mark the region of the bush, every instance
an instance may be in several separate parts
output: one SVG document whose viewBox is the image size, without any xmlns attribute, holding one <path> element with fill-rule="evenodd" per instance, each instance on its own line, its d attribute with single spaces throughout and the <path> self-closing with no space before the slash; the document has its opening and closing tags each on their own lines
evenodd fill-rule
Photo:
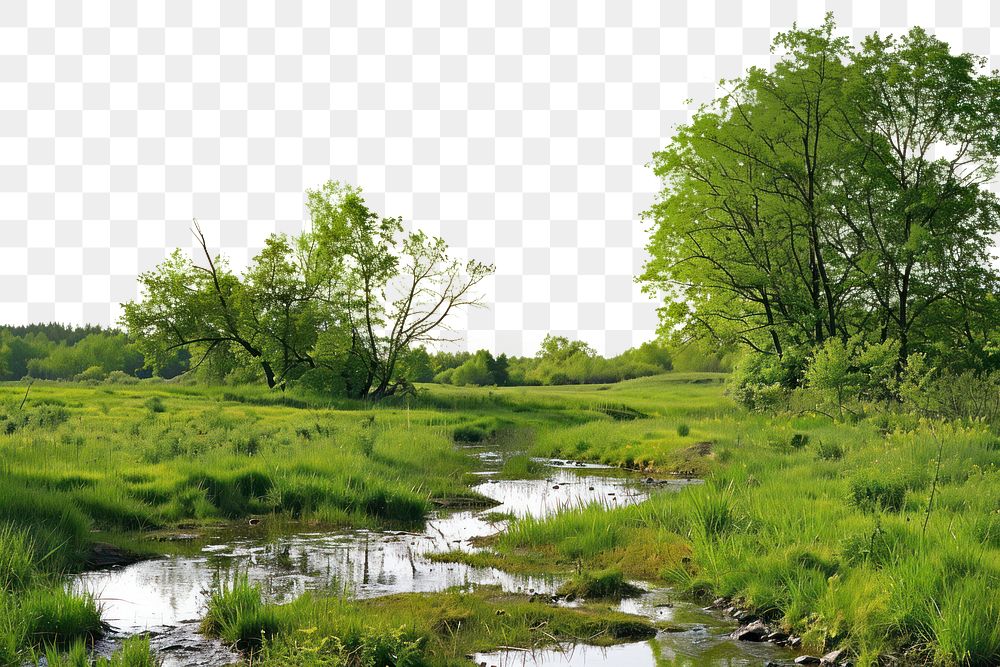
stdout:
<svg viewBox="0 0 1000 667">
<path fill-rule="evenodd" d="M 108 384 L 112 384 L 131 385 L 138 384 L 139 378 L 128 374 L 120 370 L 113 370 L 104 378 L 104 382 Z"/>
<path fill-rule="evenodd" d="M 685 422 L 677 426 L 677 433 L 680 437 L 684 437 L 688 436 L 690 432 L 690 428 Z"/>
<path fill-rule="evenodd" d="M 821 441 L 817 449 L 817 458 L 824 460 L 839 460 L 843 458 L 844 454 L 844 450 L 842 446 L 836 443 L 825 443 Z"/>
<path fill-rule="evenodd" d="M 80 373 L 73 377 L 73 381 L 84 382 L 96 382 L 105 379 L 106 374 L 103 368 L 98 365 L 90 366 Z"/>
<path fill-rule="evenodd" d="M 791 436 L 790 444 L 793 449 L 800 449 L 804 447 L 808 444 L 809 440 L 809 435 L 800 433 L 796 433 Z"/>
<path fill-rule="evenodd" d="M 41 428 L 47 428 L 51 429 L 56 427 L 69 420 L 69 414 L 68 410 L 60 405 L 49 404 L 45 403 L 37 406 L 29 415 L 29 422 Z"/>
<path fill-rule="evenodd" d="M 906 482 L 900 479 L 866 472 L 855 476 L 850 482 L 851 496 L 851 502 L 861 510 L 867 512 L 882 511 L 899 512 L 903 509 L 907 487 Z"/>
<path fill-rule="evenodd" d="M 159 396 L 152 396 L 144 402 L 144 406 L 152 413 L 161 413 L 165 412 L 166 408 L 165 404 Z"/>
<path fill-rule="evenodd" d="M 728 392 L 732 398 L 752 411 L 763 412 L 776 410 L 786 402 L 789 390 L 795 386 L 801 370 L 801 363 L 797 362 L 796 356 L 790 350 L 782 360 L 770 355 L 748 353 L 736 364 L 728 383 Z"/>
</svg>

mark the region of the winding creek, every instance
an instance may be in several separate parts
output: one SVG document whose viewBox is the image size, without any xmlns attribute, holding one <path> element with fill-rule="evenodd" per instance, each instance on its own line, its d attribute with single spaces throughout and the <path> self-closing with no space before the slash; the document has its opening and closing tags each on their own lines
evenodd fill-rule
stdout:
<svg viewBox="0 0 1000 667">
<path fill-rule="evenodd" d="M 475 549 L 470 540 L 503 530 L 503 523 L 489 522 L 498 513 L 542 517 L 561 509 L 599 501 L 611 507 L 641 502 L 652 493 L 671 492 L 697 480 L 678 480 L 652 485 L 618 471 L 563 461 L 547 461 L 552 469 L 547 479 L 498 480 L 491 478 L 500 461 L 495 452 L 479 451 L 483 481 L 473 488 L 500 503 L 485 510 L 441 510 L 431 515 L 422 532 L 352 530 L 284 533 L 267 532 L 260 526 L 200 532 L 185 553 L 77 575 L 74 585 L 95 594 L 113 631 L 96 650 L 107 653 L 123 636 L 146 632 L 165 667 L 215 666 L 239 663 L 240 657 L 218 641 L 201 636 L 197 628 L 210 590 L 239 570 L 261 585 L 268 600 L 286 602 L 309 590 L 323 590 L 365 598 L 397 593 L 438 591 L 455 586 L 495 584 L 509 591 L 553 593 L 563 579 L 552 576 L 525 576 L 462 564 L 432 562 L 426 555 L 451 549 Z M 505 651 L 475 656 L 475 662 L 499 667 L 632 665 L 642 667 L 664 664 L 719 665 L 759 665 L 769 661 L 790 662 L 792 656 L 774 645 L 739 642 L 728 638 L 736 623 L 683 600 L 673 599 L 670 589 L 659 589 L 621 603 L 621 610 L 670 623 L 672 631 L 664 631 L 650 641 L 600 648 L 581 644 L 557 646 L 543 651 Z"/>
</svg>

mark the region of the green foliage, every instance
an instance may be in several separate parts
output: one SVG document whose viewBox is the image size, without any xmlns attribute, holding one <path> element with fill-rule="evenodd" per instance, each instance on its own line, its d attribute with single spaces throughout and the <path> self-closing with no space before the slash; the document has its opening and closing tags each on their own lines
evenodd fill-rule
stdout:
<svg viewBox="0 0 1000 667">
<path fill-rule="evenodd" d="M 816 451 L 816 455 L 818 459 L 830 461 L 836 461 L 842 459 L 845 453 L 843 446 L 838 443 L 832 442 L 825 442 L 821 441 L 818 446 Z"/>
<path fill-rule="evenodd" d="M 895 367 L 900 354 L 898 341 L 890 340 L 879 343 L 865 343 L 861 337 L 854 337 L 845 342 L 838 338 L 830 338 L 817 348 L 808 363 L 804 376 L 807 386 L 819 391 L 825 402 L 834 406 L 841 418 L 844 414 L 845 406 L 849 401 L 865 400 L 873 401 L 887 398 L 893 394 Z"/>
<path fill-rule="evenodd" d="M 142 355 L 120 332 L 93 327 L 73 328 L 56 325 L 35 325 L 28 327 L 0 327 L 0 380 L 17 380 L 27 376 L 36 378 L 87 381 L 100 381 L 113 372 L 135 377 L 143 365 Z M 177 369 L 168 369 L 176 375 Z"/>
<path fill-rule="evenodd" d="M 503 354 L 496 357 L 486 350 L 479 350 L 475 354 L 437 353 L 433 367 L 438 370 L 432 379 L 435 383 L 462 386 L 503 386 L 593 384 L 610 383 L 658 374 L 672 369 L 671 353 L 657 342 L 648 342 L 612 358 L 600 357 L 583 341 L 571 341 L 564 337 L 548 335 L 543 341 L 538 355 L 534 358 L 520 357 L 509 358 Z"/>
<path fill-rule="evenodd" d="M 450 257 L 444 240 L 416 231 L 404 233 L 402 219 L 379 216 L 367 206 L 359 189 L 331 181 L 305 194 L 311 222 L 300 236 L 272 235 L 242 275 L 232 271 L 222 256 L 212 256 L 200 226 L 195 228 L 204 266 L 198 265 L 178 250 L 152 271 L 139 277 L 144 299 L 126 304 L 122 321 L 152 369 L 161 368 L 177 348 L 188 350 L 197 360 L 199 372 L 248 382 L 263 379 L 269 388 L 284 387 L 306 377 L 305 384 L 312 389 L 377 400 L 412 390 L 412 381 L 431 379 L 427 353 L 416 351 L 421 344 L 437 339 L 437 332 L 455 310 L 478 303 L 473 290 L 494 268 L 473 260 L 462 263 Z"/>
<path fill-rule="evenodd" d="M 883 475 L 866 472 L 855 476 L 850 483 L 851 502 L 859 508 L 867 512 L 880 511 L 898 512 L 902 510 L 908 486 L 904 480 Z"/>
<path fill-rule="evenodd" d="M 745 354 L 736 365 L 728 381 L 729 393 L 737 402 L 753 411 L 762 412 L 775 410 L 782 406 L 787 398 L 787 390 L 796 384 L 794 363 L 789 365 L 791 354 L 786 354 L 782 359 L 775 355 Z"/>
<path fill-rule="evenodd" d="M 762 372 L 761 382 L 736 382 L 741 402 L 754 407 L 769 404 L 776 385 L 793 388 L 800 382 L 807 358 L 812 357 L 811 380 L 840 408 L 854 386 L 878 386 L 859 366 L 883 377 L 893 348 L 891 375 L 897 375 L 912 352 L 924 353 L 936 365 L 951 369 L 995 367 L 998 333 L 997 267 L 991 258 L 994 235 L 1000 230 L 1000 200 L 986 186 L 997 174 L 999 108 L 995 103 L 1000 78 L 983 57 L 951 53 L 948 45 L 918 26 L 900 37 L 872 34 L 858 45 L 839 35 L 831 15 L 820 27 L 783 32 L 773 41 L 777 60 L 770 69 L 751 68 L 675 133 L 669 146 L 654 155 L 653 168 L 663 185 L 659 199 L 644 216 L 652 225 L 648 261 L 640 278 L 647 292 L 663 299 L 661 332 L 672 340 L 741 347 L 752 354 L 779 358 L 783 373 Z"/>
<path fill-rule="evenodd" d="M 144 405 L 149 412 L 154 414 L 158 413 L 162 413 L 166 411 L 166 406 L 161 397 L 157 396 L 153 396 L 145 401 Z"/>
<path fill-rule="evenodd" d="M 690 432 L 690 428 L 688 424 L 682 423 L 677 426 L 677 432 L 678 436 L 683 437 L 688 436 Z"/>
</svg>

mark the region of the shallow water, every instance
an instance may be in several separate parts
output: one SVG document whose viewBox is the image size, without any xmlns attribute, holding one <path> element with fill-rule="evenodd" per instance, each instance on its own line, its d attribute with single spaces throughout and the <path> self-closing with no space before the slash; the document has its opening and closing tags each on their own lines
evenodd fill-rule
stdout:
<svg viewBox="0 0 1000 667">
<path fill-rule="evenodd" d="M 547 516 L 559 510 L 596 502 L 612 507 L 640 502 L 656 489 L 677 489 L 692 481 L 679 480 L 663 485 L 643 484 L 637 480 L 607 475 L 604 471 L 559 460 L 545 480 L 498 480 L 486 478 L 473 488 L 500 503 L 486 510 L 442 511 L 432 515 L 420 532 L 351 530 L 315 532 L 268 532 L 260 526 L 202 534 L 193 553 L 144 561 L 123 567 L 80 574 L 74 585 L 95 594 L 116 634 L 98 650 L 108 651 L 122 635 L 147 632 L 165 667 L 184 667 L 228 664 L 240 658 L 218 642 L 203 637 L 196 631 L 210 591 L 238 571 L 247 573 L 251 580 L 260 583 L 267 600 L 288 602 L 308 590 L 326 590 L 363 598 L 406 592 L 426 592 L 473 584 L 499 585 L 508 591 L 554 593 L 562 578 L 552 576 L 530 577 L 456 563 L 434 563 L 426 557 L 430 553 L 456 549 L 476 550 L 469 540 L 500 531 L 505 523 L 488 521 L 492 514 Z M 731 630 L 719 618 L 703 613 L 692 621 L 693 605 L 669 601 L 663 591 L 622 603 L 622 610 L 665 621 L 680 622 L 675 616 L 684 610 L 684 632 L 662 633 L 656 641 L 664 644 L 655 652 L 649 641 L 605 649 L 577 646 L 573 651 L 513 652 L 484 655 L 478 661 L 501 665 L 656 665 L 655 656 L 718 655 L 723 664 L 755 664 L 754 651 L 722 637 Z M 479 452 L 485 467 L 492 467 L 495 459 L 490 452 Z"/>
</svg>

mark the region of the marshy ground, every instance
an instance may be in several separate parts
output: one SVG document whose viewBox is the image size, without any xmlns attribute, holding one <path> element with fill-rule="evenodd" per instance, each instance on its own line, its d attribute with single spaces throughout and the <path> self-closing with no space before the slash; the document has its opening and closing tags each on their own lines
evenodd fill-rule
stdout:
<svg viewBox="0 0 1000 667">
<path fill-rule="evenodd" d="M 492 664 L 760 664 L 844 646 L 859 665 L 891 654 L 907 662 L 993 664 L 1000 659 L 1000 607 L 993 592 L 1000 581 L 1000 441 L 985 425 L 930 425 L 901 414 L 837 424 L 823 416 L 765 416 L 747 413 L 725 398 L 721 375 L 679 373 L 612 385 L 494 389 L 432 387 L 409 401 L 371 406 L 240 387 L 198 387 L 146 382 L 132 385 L 35 384 L 22 408 L 24 385 L 0 386 L 0 664 L 30 663 L 49 649 L 52 664 L 83 665 L 77 642 L 92 644 L 119 664 L 152 665 L 149 645 L 169 664 L 212 664 L 254 653 L 254 664 L 469 664 L 471 655 Z M 797 652 L 728 639 L 736 622 L 700 608 L 717 596 L 803 639 Z M 92 570 L 97 552 L 141 556 L 135 564 Z M 148 631 L 153 637 L 121 647 L 121 638 Z M 585 645 L 622 644 L 599 654 Z M 941 469 L 934 465 L 943 438 Z"/>
</svg>

